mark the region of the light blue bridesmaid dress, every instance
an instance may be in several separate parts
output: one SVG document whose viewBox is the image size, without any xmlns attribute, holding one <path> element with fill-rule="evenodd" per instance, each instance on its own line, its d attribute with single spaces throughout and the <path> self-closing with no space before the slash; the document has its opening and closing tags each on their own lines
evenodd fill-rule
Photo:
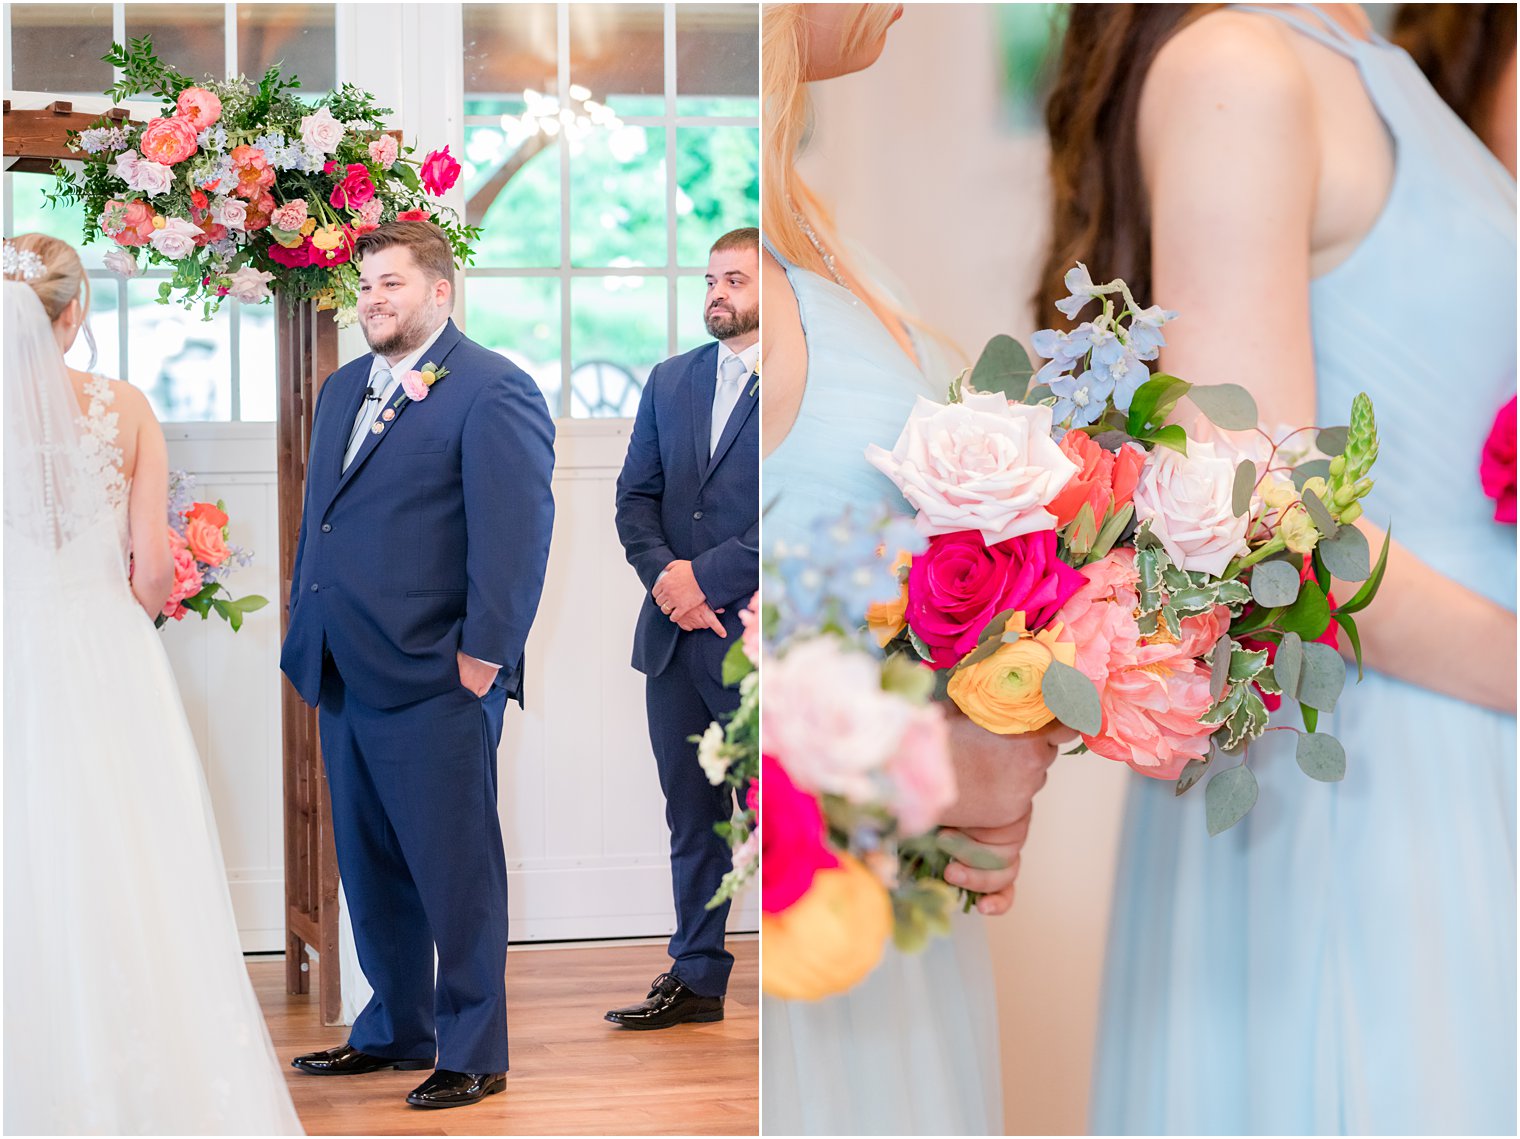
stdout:
<svg viewBox="0 0 1520 1139">
<path fill-rule="evenodd" d="M 1209 839 L 1198 790 L 1176 800 L 1171 785 L 1138 780 L 1130 793 L 1115 890 L 1091 1117 L 1094 1133 L 1189 1134 L 1516 1134 L 1516 719 L 1370 671 L 1358 686 L 1353 667 L 1335 713 L 1321 722 L 1345 744 L 1349 770 L 1341 784 L 1317 784 L 1296 768 L 1291 733 L 1273 733 L 1250 753 L 1262 790 L 1255 810 L 1231 831 Z M 1435 94 L 1408 55 L 1385 41 L 1359 42 L 1323 16 L 1327 32 L 1282 9 L 1260 10 L 1354 61 L 1396 147 L 1391 196 L 1372 229 L 1348 260 L 1311 283 L 1318 422 L 1344 423 L 1356 392 L 1373 397 L 1382 445 L 1366 514 L 1430 567 L 1511 611 L 1516 607 L 1516 531 L 1495 523 L 1477 475 L 1480 450 L 1497 410 L 1514 392 L 1516 361 L 1516 197 L 1514 180 Z M 1466 627 L 1450 634 L 1476 642 L 1491 630 Z"/>
<path fill-rule="evenodd" d="M 764 998 L 762 1125 L 764 1134 L 989 1134 L 1003 1131 L 995 992 L 983 918 L 958 914 L 951 937 L 935 939 L 923 953 L 908 956 L 888 947 L 879 966 L 855 989 L 816 1003 Z M 918 396 L 935 394 L 921 373 L 866 305 L 847 290 L 778 256 L 796 297 L 808 347 L 805 396 L 793 428 L 762 466 L 762 544 L 806 542 L 814 519 L 839 517 L 848 505 L 858 517 L 871 517 L 886 503 L 910 514 L 894 485 L 863 458 L 868 443 L 892 447 Z"/>
</svg>

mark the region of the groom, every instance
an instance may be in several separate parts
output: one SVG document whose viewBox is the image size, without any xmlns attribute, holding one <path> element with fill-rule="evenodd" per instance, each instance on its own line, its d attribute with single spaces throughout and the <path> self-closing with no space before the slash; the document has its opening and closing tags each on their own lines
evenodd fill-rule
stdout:
<svg viewBox="0 0 1520 1139">
<path fill-rule="evenodd" d="M 522 702 L 524 647 L 542 591 L 552 524 L 553 423 L 535 382 L 505 359 L 465 338 L 452 322 L 454 255 L 445 234 L 428 222 L 396 222 L 358 238 L 359 322 L 372 352 L 335 371 L 322 386 L 314 415 L 305 499 L 281 667 L 304 701 L 318 707 L 322 750 L 331 792 L 334 838 L 360 962 L 374 992 L 342 1047 L 295 1058 L 294 1067 L 315 1075 L 355 1075 L 386 1069 L 437 1070 L 406 1098 L 415 1107 L 454 1107 L 504 1090 L 508 1056 L 504 969 L 507 946 L 507 877 L 497 801 L 497 754 L 507 699 Z"/>
<path fill-rule="evenodd" d="M 739 614 L 758 588 L 759 497 L 757 381 L 753 375 L 759 355 L 759 231 L 751 228 L 729 232 L 711 246 L 704 317 L 715 342 L 659 364 L 649 375 L 617 488 L 616 521 L 620 539 L 647 592 L 637 623 L 632 665 L 645 674 L 648 724 L 666 806 L 677 922 L 668 950 L 675 964 L 655 979 L 645 1001 L 606 1013 L 605 1019 L 631 1029 L 661 1029 L 684 1021 L 720 1021 L 733 956 L 723 948 L 728 905 L 706 908 L 732 862 L 727 844 L 713 829 L 732 814 L 729 788 L 711 786 L 699 765 L 692 737 L 736 711 L 740 694 L 722 684 L 722 658 L 742 631 Z"/>
</svg>

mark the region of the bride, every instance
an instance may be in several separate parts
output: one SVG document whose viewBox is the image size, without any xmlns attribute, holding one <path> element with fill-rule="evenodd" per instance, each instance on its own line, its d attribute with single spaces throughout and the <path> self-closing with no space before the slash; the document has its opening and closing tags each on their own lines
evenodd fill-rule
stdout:
<svg viewBox="0 0 1520 1139">
<path fill-rule="evenodd" d="M 919 366 L 924 349 L 897 308 L 839 247 L 793 165 L 809 114 L 805 84 L 858 71 L 874 62 L 900 9 L 889 5 L 776 4 L 764 8 L 762 56 L 765 120 L 762 216 L 768 251 L 762 267 L 765 296 L 763 443 L 766 546 L 805 541 L 815 520 L 837 518 L 848 507 L 867 517 L 887 503 L 906 516 L 911 511 L 890 482 L 864 461 L 868 443 L 891 447 L 918 395 L 936 396 L 945 376 Z M 997 854 L 1008 868 L 982 872 L 956 862 L 946 874 L 950 882 L 985 894 L 977 915 L 958 915 L 952 935 L 911 956 L 888 948 L 878 967 L 855 990 L 817 1002 L 764 1001 L 762 1130 L 774 1134 L 1001 1134 L 1003 1129 L 994 987 L 982 917 L 1008 910 L 1032 801 L 1056 752 L 1050 733 L 1010 739 L 991 735 L 955 714 L 951 729 L 959 797 L 941 819 Z"/>
<path fill-rule="evenodd" d="M 166 535 L 167 465 L 164 437 L 144 397 L 127 384 L 67 369 L 62 358 L 84 323 L 83 272 L 77 252 L 57 239 L 29 233 L 4 246 L 4 1033 L 4 1125 L 7 1133 L 301 1133 L 244 965 L 204 777 L 168 662 L 152 622 L 169 595 L 173 575 Z"/>
</svg>

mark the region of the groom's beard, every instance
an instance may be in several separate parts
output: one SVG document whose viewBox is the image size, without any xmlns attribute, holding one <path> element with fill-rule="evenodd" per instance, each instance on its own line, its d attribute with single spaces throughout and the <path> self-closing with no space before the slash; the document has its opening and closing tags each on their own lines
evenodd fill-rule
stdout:
<svg viewBox="0 0 1520 1139">
<path fill-rule="evenodd" d="M 724 307 L 709 309 L 706 315 L 706 326 L 710 335 L 719 340 L 726 340 L 741 336 L 759 328 L 759 311 L 758 306 L 749 310 L 737 311 Z"/>
<path fill-rule="evenodd" d="M 368 318 L 361 325 L 367 343 L 375 354 L 389 358 L 402 357 L 418 348 L 433 330 L 436 312 L 424 306 L 405 320 L 397 319 L 392 321 L 394 331 L 382 339 L 371 337 Z"/>
</svg>

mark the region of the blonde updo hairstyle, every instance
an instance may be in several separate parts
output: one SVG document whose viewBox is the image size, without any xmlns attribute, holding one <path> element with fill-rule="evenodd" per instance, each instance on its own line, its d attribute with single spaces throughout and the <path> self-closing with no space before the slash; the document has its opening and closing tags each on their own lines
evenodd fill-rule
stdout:
<svg viewBox="0 0 1520 1139">
<path fill-rule="evenodd" d="M 73 301 L 80 302 L 80 329 L 90 350 L 90 359 L 86 370 L 94 368 L 97 355 L 97 348 L 87 320 L 91 298 L 89 281 L 77 251 L 66 242 L 45 234 L 27 233 L 8 239 L 8 243 L 20 251 L 33 253 L 42 263 L 43 273 L 25 282 L 37 295 L 50 321 L 56 326 Z"/>
</svg>

